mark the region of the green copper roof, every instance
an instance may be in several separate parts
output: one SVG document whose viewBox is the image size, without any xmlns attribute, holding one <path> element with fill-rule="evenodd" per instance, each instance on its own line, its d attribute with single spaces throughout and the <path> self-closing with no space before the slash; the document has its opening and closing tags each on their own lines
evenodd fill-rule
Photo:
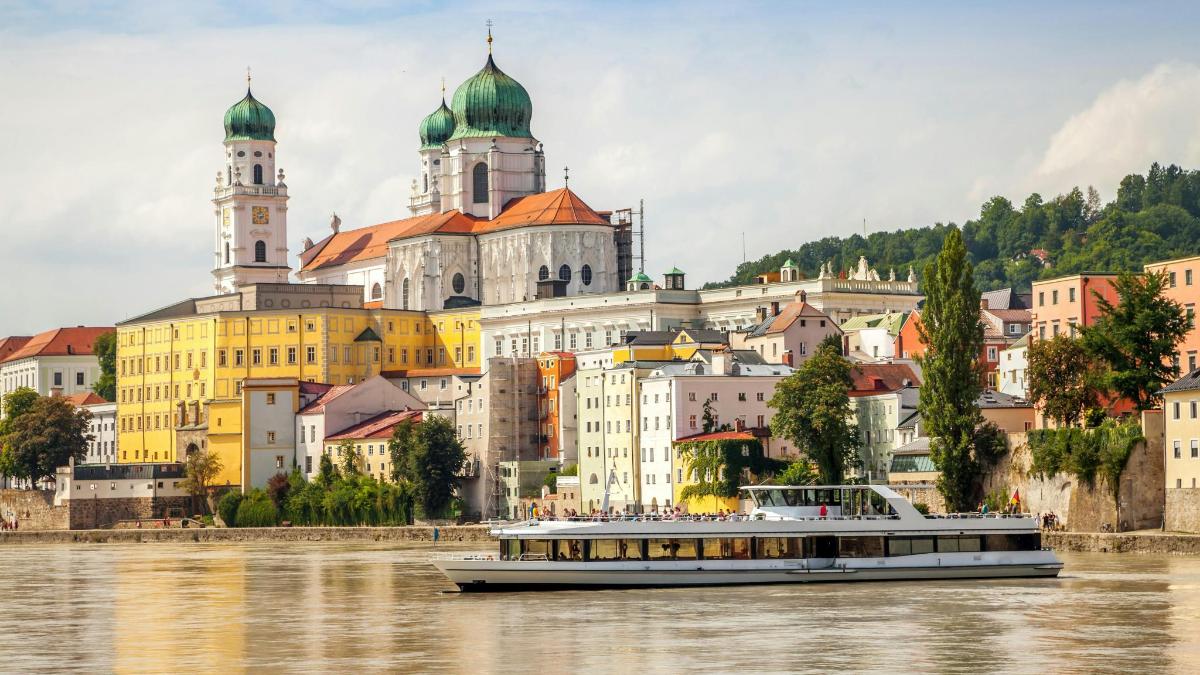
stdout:
<svg viewBox="0 0 1200 675">
<path fill-rule="evenodd" d="M 676 267 L 673 267 L 671 270 L 666 273 L 666 275 L 682 275 L 685 273 Z"/>
<path fill-rule="evenodd" d="M 641 272 L 640 272 L 633 275 L 629 280 L 631 282 L 645 282 L 652 283 L 653 281 L 649 276 Z"/>
<path fill-rule="evenodd" d="M 532 113 L 532 105 L 528 93 L 519 83 L 497 68 L 490 53 L 487 62 L 482 70 L 458 87 L 453 96 L 451 104 L 455 125 L 453 133 L 448 140 L 476 137 L 513 137 L 532 138 L 529 126 Z"/>
<path fill-rule="evenodd" d="M 797 268 L 798 266 L 793 260 L 789 258 L 784 263 L 782 266 L 784 268 Z"/>
<path fill-rule="evenodd" d="M 454 115 L 447 106 L 443 97 L 440 107 L 422 120 L 419 126 L 419 132 L 422 150 L 435 149 L 444 144 L 451 136 L 455 129 Z"/>
<path fill-rule="evenodd" d="M 245 97 L 227 110 L 224 117 L 224 126 L 226 133 L 225 141 L 244 140 L 259 140 L 274 141 L 275 117 L 269 108 L 254 98 L 248 87 Z"/>
</svg>

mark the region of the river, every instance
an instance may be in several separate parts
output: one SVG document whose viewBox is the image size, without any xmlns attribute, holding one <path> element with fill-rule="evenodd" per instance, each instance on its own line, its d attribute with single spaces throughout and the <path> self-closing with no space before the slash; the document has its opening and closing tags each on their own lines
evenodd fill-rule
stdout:
<svg viewBox="0 0 1200 675">
<path fill-rule="evenodd" d="M 809 671 L 1040 672 L 1195 671 L 1200 665 L 1200 558 L 1064 553 L 1065 573 L 1057 580 L 914 582 L 507 594 L 459 594 L 426 562 L 435 550 L 471 550 L 410 544 L 288 543 L 280 544 L 141 544 L 9 546 L 0 555 L 8 588 L 0 596 L 0 671 L 60 670 L 165 672 L 250 670 L 500 672 L 654 672 Z"/>
</svg>

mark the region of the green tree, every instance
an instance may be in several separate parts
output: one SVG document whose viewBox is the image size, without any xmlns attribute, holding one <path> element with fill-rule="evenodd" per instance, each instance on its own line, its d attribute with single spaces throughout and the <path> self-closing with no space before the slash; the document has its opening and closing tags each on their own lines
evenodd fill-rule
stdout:
<svg viewBox="0 0 1200 675">
<path fill-rule="evenodd" d="M 743 480 L 781 470 L 784 466 L 781 461 L 766 457 L 762 444 L 758 439 L 722 439 L 716 440 L 684 441 L 675 446 L 681 453 L 687 473 L 694 478 L 694 482 L 684 487 L 680 494 L 681 498 L 689 500 L 710 496 L 716 498 L 731 498 L 737 496 L 739 486 Z"/>
<path fill-rule="evenodd" d="M 338 449 L 340 460 L 340 470 L 342 475 L 346 477 L 355 476 L 361 474 L 361 457 L 354 442 L 349 439 L 345 439 L 339 444 Z"/>
<path fill-rule="evenodd" d="M 405 425 L 398 425 L 393 434 L 394 445 L 389 444 L 389 451 L 396 450 L 392 460 L 400 467 L 399 478 L 409 483 L 425 517 L 438 517 L 446 514 L 458 484 L 458 479 L 466 462 L 466 453 L 451 423 L 447 418 L 436 415 L 427 415 L 422 422 L 410 429 L 402 430 Z"/>
<path fill-rule="evenodd" d="M 415 442 L 415 425 L 407 418 L 394 427 L 392 436 L 388 442 L 388 447 L 390 462 L 390 477 L 393 482 L 400 482 L 404 477 L 404 468 L 407 462 L 407 458 L 411 451 Z"/>
<path fill-rule="evenodd" d="M 328 452 L 322 452 L 319 462 L 318 474 L 314 480 L 317 484 L 326 489 L 331 488 L 334 482 L 340 477 L 336 467 L 333 462 L 332 458 Z"/>
<path fill-rule="evenodd" d="M 775 482 L 780 485 L 796 486 L 801 485 L 815 485 L 819 483 L 820 479 L 819 471 L 813 466 L 812 462 L 806 459 L 801 459 L 789 463 L 786 468 L 775 476 Z"/>
<path fill-rule="evenodd" d="M 778 384 L 769 404 L 776 412 L 770 424 L 773 436 L 790 439 L 801 452 L 816 464 L 822 481 L 828 484 L 841 484 L 846 472 L 857 465 L 860 442 L 858 426 L 850 421 L 853 416 L 848 394 L 852 387 L 851 364 L 840 355 L 840 347 L 830 342 L 822 342 L 813 355 L 792 374 Z"/>
<path fill-rule="evenodd" d="M 936 261 L 926 266 L 923 277 L 926 299 L 919 326 L 921 338 L 928 349 L 917 359 L 923 369 L 924 383 L 920 388 L 918 407 L 931 441 L 931 460 L 940 472 L 938 487 L 950 511 L 966 511 L 973 507 L 980 488 L 981 466 L 975 455 L 974 440 L 983 419 L 976 402 L 981 392 L 979 356 L 982 348 L 983 330 L 979 317 L 980 293 L 976 286 L 962 236 L 957 228 L 950 228 Z"/>
<path fill-rule="evenodd" d="M 1059 335 L 1049 339 L 1031 340 L 1027 352 L 1028 365 L 1026 375 L 1031 402 L 1040 406 L 1046 416 L 1066 426 L 1073 426 L 1081 420 L 1085 411 L 1099 405 L 1103 387 L 1104 373 L 1102 366 L 1084 347 L 1081 341 L 1064 335 Z"/>
<path fill-rule="evenodd" d="M 8 426 L 12 421 L 30 410 L 41 397 L 36 391 L 27 387 L 20 387 L 3 396 L 4 417 L 0 421 L 0 437 L 6 434 Z"/>
<path fill-rule="evenodd" d="M 191 453 L 187 456 L 185 463 L 185 479 L 180 483 L 180 487 L 193 497 L 194 502 L 200 502 L 207 513 L 212 511 L 211 496 L 211 487 L 223 468 L 223 463 L 218 455 L 205 450 Z"/>
<path fill-rule="evenodd" d="M 717 419 L 712 407 L 712 403 L 711 399 L 705 399 L 702 409 L 702 429 L 703 433 L 711 433 L 717 430 Z"/>
<path fill-rule="evenodd" d="M 3 442 L 3 453 L 0 457 L 0 464 L 7 475 L 36 482 L 54 476 L 57 468 L 73 461 L 82 461 L 86 455 L 87 444 L 94 437 L 87 433 L 92 416 L 88 410 L 77 408 L 62 397 L 38 397 L 28 409 L 7 421 Z"/>
<path fill-rule="evenodd" d="M 100 375 L 92 387 L 94 393 L 108 401 L 116 401 L 116 371 L 117 335 L 115 331 L 102 334 L 97 337 L 93 345 L 93 352 L 97 357 L 100 368 Z"/>
<path fill-rule="evenodd" d="M 1161 272 L 1143 274 L 1121 273 L 1114 284 L 1119 301 L 1115 305 L 1096 293 L 1101 315 L 1092 325 L 1080 328 L 1083 348 L 1108 365 L 1107 386 L 1115 393 L 1134 401 L 1140 411 L 1157 406 L 1159 389 L 1178 378 L 1179 368 L 1174 361 L 1177 345 L 1192 328 L 1193 319 L 1188 318 L 1179 304 L 1163 295 L 1169 282 L 1167 274 Z"/>
</svg>

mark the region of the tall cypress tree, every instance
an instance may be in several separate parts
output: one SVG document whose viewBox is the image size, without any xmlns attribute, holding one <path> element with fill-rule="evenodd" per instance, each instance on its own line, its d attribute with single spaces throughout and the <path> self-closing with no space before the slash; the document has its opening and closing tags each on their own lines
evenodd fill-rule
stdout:
<svg viewBox="0 0 1200 675">
<path fill-rule="evenodd" d="M 976 402 L 981 392 L 979 357 L 983 342 L 983 329 L 979 318 L 980 292 L 976 286 L 962 235 L 957 227 L 950 227 L 937 259 L 925 267 L 923 278 L 926 297 L 919 324 L 922 339 L 928 348 L 919 359 L 925 377 L 919 393 L 919 411 L 931 440 L 931 460 L 941 473 L 937 485 L 950 511 L 971 511 L 979 489 L 981 467 L 974 454 L 975 439 L 983 419 Z"/>
</svg>

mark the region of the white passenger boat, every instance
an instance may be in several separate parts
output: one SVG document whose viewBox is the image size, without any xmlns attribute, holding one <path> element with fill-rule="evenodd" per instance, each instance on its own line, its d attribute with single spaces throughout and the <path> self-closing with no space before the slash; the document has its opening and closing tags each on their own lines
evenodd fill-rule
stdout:
<svg viewBox="0 0 1200 675">
<path fill-rule="evenodd" d="M 964 578 L 1054 577 L 1063 567 L 1052 551 L 1043 548 L 1036 520 L 1028 515 L 984 514 L 921 515 L 904 497 L 882 485 L 849 486 L 755 486 L 742 488 L 754 504 L 751 514 L 732 520 L 673 519 L 642 515 L 618 519 L 533 520 L 494 528 L 491 533 L 499 538 L 498 554 L 435 560 L 434 565 L 463 591 L 532 590 L 567 588 L 647 587 Z"/>
</svg>

